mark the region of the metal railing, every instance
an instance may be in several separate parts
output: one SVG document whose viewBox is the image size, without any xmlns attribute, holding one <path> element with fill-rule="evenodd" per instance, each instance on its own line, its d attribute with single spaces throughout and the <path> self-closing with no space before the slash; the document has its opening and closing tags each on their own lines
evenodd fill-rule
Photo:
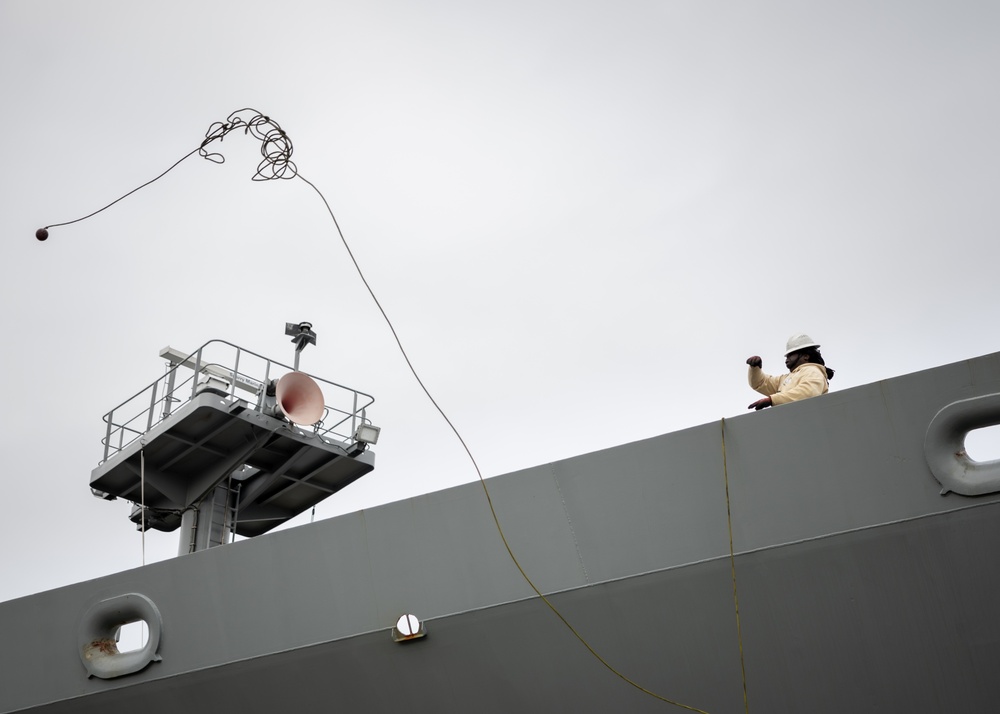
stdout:
<svg viewBox="0 0 1000 714">
<path fill-rule="evenodd" d="M 211 340 L 183 360 L 169 366 L 165 374 L 105 414 L 106 430 L 102 443 L 104 450 L 101 464 L 113 457 L 166 419 L 178 408 L 206 389 L 214 390 L 233 402 L 242 401 L 248 409 L 260 410 L 264 409 L 265 389 L 267 383 L 295 370 L 291 366 L 270 359 L 222 340 Z M 325 404 L 322 419 L 309 428 L 319 437 L 329 441 L 351 442 L 358 426 L 371 423 L 366 416 L 366 409 L 374 403 L 372 395 L 308 374 L 322 389 Z"/>
</svg>

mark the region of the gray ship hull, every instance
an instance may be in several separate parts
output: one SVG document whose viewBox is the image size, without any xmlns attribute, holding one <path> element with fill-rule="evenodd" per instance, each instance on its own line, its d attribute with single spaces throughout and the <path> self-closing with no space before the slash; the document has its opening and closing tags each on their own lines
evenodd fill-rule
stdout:
<svg viewBox="0 0 1000 714">
<path fill-rule="evenodd" d="M 510 546 L 536 584 L 605 661 L 639 685 L 676 702 L 708 712 L 992 712 L 1000 695 L 1000 624 L 995 605 L 1000 594 L 1000 514 L 997 495 L 945 495 L 927 464 L 924 442 L 928 426 L 943 406 L 1000 391 L 1000 353 L 489 479 L 489 491 Z M 346 711 L 665 711 L 672 707 L 630 685 L 593 657 L 523 581 L 497 533 L 480 483 L 471 484 L 185 556 L 143 568 L 0 604 L 0 620 L 6 643 L 0 658 L 0 712 Z M 87 610 L 103 600 L 131 593 L 146 595 L 162 615 L 160 658 L 137 673 L 113 679 L 88 677 L 78 648 Z M 410 642 L 394 643 L 389 631 L 404 612 L 424 620 L 428 636 Z"/>
</svg>

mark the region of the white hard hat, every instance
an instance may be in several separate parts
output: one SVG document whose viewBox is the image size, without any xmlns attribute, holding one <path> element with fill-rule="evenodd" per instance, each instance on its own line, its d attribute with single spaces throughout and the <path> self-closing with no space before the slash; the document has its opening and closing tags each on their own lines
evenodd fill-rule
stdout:
<svg viewBox="0 0 1000 714">
<path fill-rule="evenodd" d="M 795 334 L 790 337 L 787 342 L 785 355 L 810 347 L 821 347 L 812 338 L 805 334 Z"/>
</svg>

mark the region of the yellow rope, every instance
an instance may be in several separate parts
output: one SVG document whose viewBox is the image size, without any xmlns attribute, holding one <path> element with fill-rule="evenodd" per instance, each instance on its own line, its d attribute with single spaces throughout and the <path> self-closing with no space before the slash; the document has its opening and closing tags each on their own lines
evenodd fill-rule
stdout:
<svg viewBox="0 0 1000 714">
<path fill-rule="evenodd" d="M 522 577 L 536 594 L 563 623 L 587 650 L 606 668 L 625 682 L 642 692 L 654 698 L 683 709 L 701 714 L 709 714 L 705 711 L 667 698 L 643 687 L 619 671 L 608 662 L 596 651 L 537 587 L 523 569 L 513 552 L 506 538 L 493 505 L 491 497 L 485 480 L 473 458 L 474 464 L 498 532 L 511 559 L 519 571 Z M 466 446 L 467 454 L 472 458 L 471 454 Z M 463 441 L 459 435 L 459 440 L 465 445 Z"/>
<path fill-rule="evenodd" d="M 509 556 L 525 581 L 535 593 L 595 658 L 611 672 L 633 687 L 650 696 L 664 702 L 698 714 L 710 714 L 703 710 L 677 702 L 648 690 L 621 673 L 596 652 L 531 580 L 520 564 L 506 538 L 494 507 L 490 493 L 478 464 L 470 449 L 456 427 L 422 381 L 404 348 L 395 328 L 367 280 L 351 249 L 327 200 L 319 188 L 299 173 L 295 175 L 312 188 L 319 196 L 325 205 L 343 244 L 361 279 L 389 328 L 412 375 L 428 399 L 452 431 L 464 449 L 476 472 L 485 494 L 495 525 Z"/>
<path fill-rule="evenodd" d="M 731 569 L 735 614 L 736 619 L 742 678 L 743 695 L 745 711 L 749 713 L 746 675 L 739 611 L 738 597 L 733 539 L 733 535 L 730 500 L 729 489 L 727 460 L 725 438 L 725 418 L 721 419 L 722 449 L 727 515 Z"/>
</svg>

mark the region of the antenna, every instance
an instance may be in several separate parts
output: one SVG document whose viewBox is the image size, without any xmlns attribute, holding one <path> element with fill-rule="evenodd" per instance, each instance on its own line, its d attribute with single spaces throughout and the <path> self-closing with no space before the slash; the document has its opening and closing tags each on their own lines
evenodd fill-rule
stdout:
<svg viewBox="0 0 1000 714">
<path fill-rule="evenodd" d="M 302 322 L 297 324 L 291 323 L 286 323 L 285 328 L 285 335 L 292 337 L 292 343 L 296 345 L 294 361 L 294 367 L 295 371 L 299 371 L 299 364 L 300 354 L 308 344 L 316 345 L 317 341 L 316 333 L 312 329 L 312 324 L 308 322 Z"/>
</svg>

